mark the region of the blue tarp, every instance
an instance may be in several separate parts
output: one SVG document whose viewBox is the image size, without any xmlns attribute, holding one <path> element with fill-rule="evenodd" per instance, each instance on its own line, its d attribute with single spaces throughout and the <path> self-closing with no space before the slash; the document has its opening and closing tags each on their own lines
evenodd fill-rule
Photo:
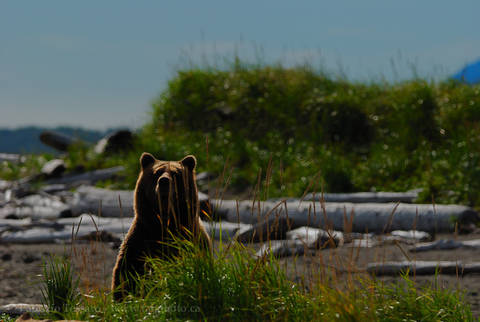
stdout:
<svg viewBox="0 0 480 322">
<path fill-rule="evenodd" d="M 479 60 L 475 62 L 467 65 L 462 69 L 458 72 L 452 76 L 452 78 L 464 83 L 469 84 L 476 84 L 480 83 L 480 60 Z"/>
</svg>

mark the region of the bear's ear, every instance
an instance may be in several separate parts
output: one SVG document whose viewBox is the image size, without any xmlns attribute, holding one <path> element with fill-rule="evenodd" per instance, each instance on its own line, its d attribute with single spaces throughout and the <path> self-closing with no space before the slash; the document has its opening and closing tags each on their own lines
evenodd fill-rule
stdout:
<svg viewBox="0 0 480 322">
<path fill-rule="evenodd" d="M 189 155 L 185 157 L 179 162 L 183 164 L 183 166 L 188 168 L 191 172 L 192 171 L 195 169 L 196 165 L 196 159 L 193 155 Z"/>
<path fill-rule="evenodd" d="M 142 169 L 144 169 L 148 167 L 148 166 L 154 163 L 156 159 L 154 158 L 152 154 L 145 152 L 141 155 L 140 162 Z"/>
</svg>

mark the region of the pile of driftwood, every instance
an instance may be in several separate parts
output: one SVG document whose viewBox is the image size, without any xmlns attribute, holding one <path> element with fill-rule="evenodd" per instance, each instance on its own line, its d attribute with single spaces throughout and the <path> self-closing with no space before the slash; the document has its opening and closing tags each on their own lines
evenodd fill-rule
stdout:
<svg viewBox="0 0 480 322">
<path fill-rule="evenodd" d="M 470 227 L 478 221 L 478 213 L 471 208 L 459 205 L 414 204 L 419 191 L 410 191 L 405 193 L 371 192 L 344 194 L 310 194 L 302 199 L 250 200 L 217 200 L 200 193 L 202 213 L 206 213 L 218 221 L 203 220 L 208 232 L 215 240 L 229 241 L 234 240 L 243 243 L 258 243 L 257 257 L 269 254 L 280 257 L 307 254 L 331 247 L 351 247 L 360 248 L 402 243 L 410 247 L 411 253 L 439 249 L 480 249 L 480 241 L 459 242 L 451 240 L 434 240 L 436 233 L 449 233 Z M 0 181 L 0 243 L 47 243 L 97 240 L 119 244 L 133 219 L 133 191 L 116 191 L 97 188 L 93 186 L 98 181 L 113 178 L 123 169 L 118 167 L 87 172 L 66 172 L 66 166 L 60 158 L 46 163 L 39 175 L 14 182 Z M 398 262 L 394 263 L 372 263 L 366 270 L 380 274 L 396 274 L 407 269 L 419 273 L 431 274 L 439 267 L 446 273 L 454 271 L 450 262 L 433 263 L 417 262 Z M 60 149 L 67 149 L 72 140 L 46 133 L 43 140 Z M 456 263 L 455 274 L 459 269 L 464 273 L 480 271 L 480 265 Z M 103 153 L 115 145 L 106 138 L 95 146 L 99 153 Z M 0 155 L 7 162 L 22 162 L 21 157 Z M 40 186 L 31 183 L 40 178 L 44 183 Z"/>
<path fill-rule="evenodd" d="M 317 197 L 311 200 L 243 201 L 209 199 L 205 194 L 200 193 L 202 211 L 215 215 L 218 221 L 203 220 L 207 229 L 213 239 L 227 242 L 234 239 L 243 243 L 261 243 L 256 256 L 262 256 L 269 253 L 279 257 L 301 255 L 332 247 L 375 247 L 387 244 L 402 243 L 411 247 L 410 251 L 419 252 L 437 249 L 453 249 L 457 248 L 476 249 L 480 248 L 480 241 L 457 242 L 453 241 L 432 241 L 435 233 L 453 232 L 458 225 L 474 222 L 478 219 L 477 213 L 469 207 L 454 205 L 425 205 L 389 202 L 385 203 L 361 203 L 316 201 Z M 48 185 L 31 194 L 17 198 L 11 190 L 16 184 L 3 182 L 0 185 L 0 243 L 45 243 L 68 242 L 93 239 L 118 244 L 128 229 L 133 217 L 133 191 L 106 190 L 88 185 L 80 185 L 74 190 L 53 189 Z M 415 268 L 417 272 L 435 272 L 438 263 L 391 263 L 371 264 L 367 270 L 381 274 L 394 274 L 409 268 Z M 462 272 L 469 272 L 474 268 L 462 264 Z M 440 263 L 447 268 L 443 272 L 452 271 L 446 263 Z"/>
</svg>

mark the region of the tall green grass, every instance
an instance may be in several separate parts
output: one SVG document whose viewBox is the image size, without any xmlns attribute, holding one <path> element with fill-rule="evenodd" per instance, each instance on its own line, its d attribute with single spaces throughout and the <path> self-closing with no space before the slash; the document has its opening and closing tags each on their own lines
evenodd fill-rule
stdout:
<svg viewBox="0 0 480 322">
<path fill-rule="evenodd" d="M 308 320 L 349 321 L 473 321 L 472 314 L 461 293 L 430 286 L 420 289 L 405 275 L 402 282 L 388 284 L 369 278 L 355 278 L 355 283 L 342 284 L 320 279 L 312 280 L 302 286 L 288 279 L 286 273 L 277 260 L 271 256 L 255 258 L 249 250 L 238 244 L 220 246 L 214 256 L 189 243 L 182 243 L 179 256 L 170 261 L 153 259 L 149 260 L 150 271 L 146 276 L 139 278 L 139 293 L 129 296 L 121 303 L 114 302 L 110 294 L 99 291 L 83 298 L 75 310 L 64 310 L 61 316 L 66 319 L 73 319 L 101 321 L 147 321 L 170 320 L 247 321 L 303 321 Z M 318 267 L 317 274 L 324 274 L 326 267 Z"/>
<path fill-rule="evenodd" d="M 78 280 L 74 277 L 72 268 L 69 260 L 56 257 L 52 257 L 43 263 L 43 278 L 41 290 L 44 305 L 46 305 L 49 311 L 56 315 L 60 315 L 75 308 L 79 300 L 79 296 L 77 288 L 79 284 Z"/>
</svg>

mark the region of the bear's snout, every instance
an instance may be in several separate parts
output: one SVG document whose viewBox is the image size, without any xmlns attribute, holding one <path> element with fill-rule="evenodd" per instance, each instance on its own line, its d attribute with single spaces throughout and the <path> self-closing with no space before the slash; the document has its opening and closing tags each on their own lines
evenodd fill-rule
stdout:
<svg viewBox="0 0 480 322">
<path fill-rule="evenodd" d="M 170 185 L 171 177 L 169 172 L 165 172 L 159 177 L 158 182 L 158 186 L 161 187 L 168 187 Z"/>
<path fill-rule="evenodd" d="M 170 174 L 171 173 L 165 172 L 158 178 L 156 188 L 155 186 L 155 191 L 158 197 L 162 197 L 164 198 L 168 196 L 170 189 L 170 185 L 172 178 Z"/>
</svg>

